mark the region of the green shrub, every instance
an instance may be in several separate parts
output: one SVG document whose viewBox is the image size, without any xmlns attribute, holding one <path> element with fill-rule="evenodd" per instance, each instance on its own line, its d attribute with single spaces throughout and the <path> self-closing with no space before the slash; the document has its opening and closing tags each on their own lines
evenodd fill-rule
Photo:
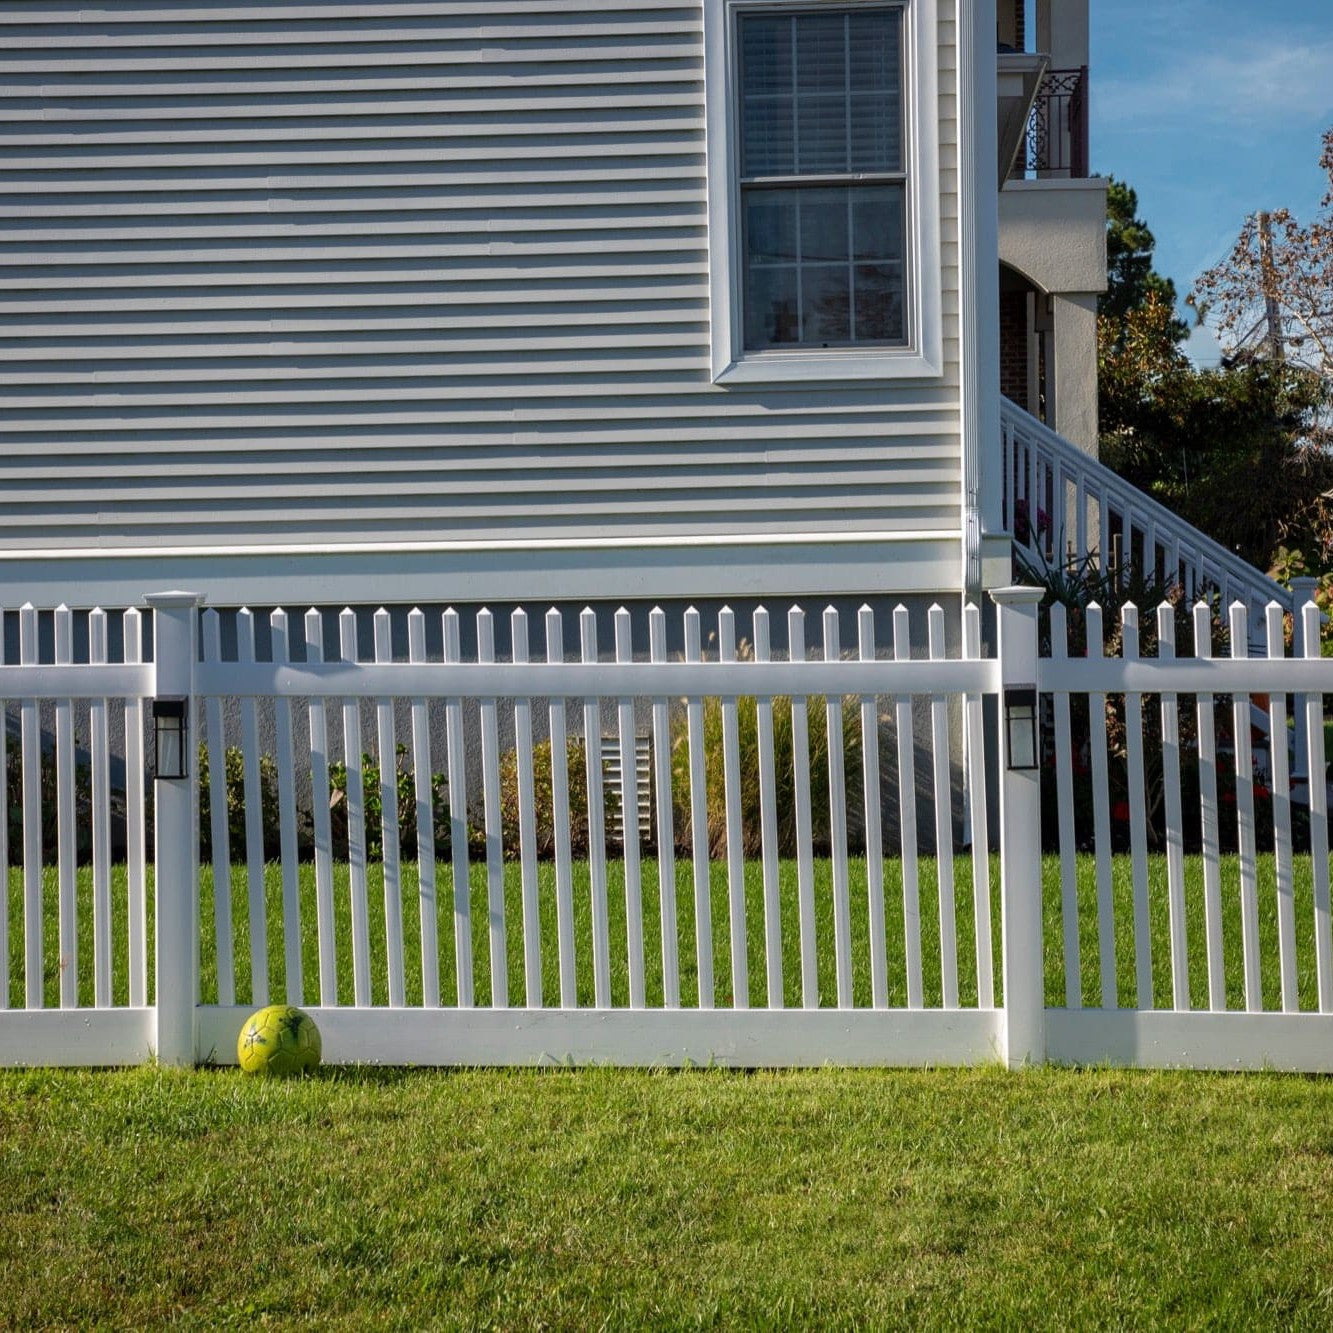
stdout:
<svg viewBox="0 0 1333 1333">
<path fill-rule="evenodd" d="M 744 696 L 736 701 L 743 851 L 748 858 L 760 855 L 762 839 L 759 773 L 758 708 L 756 699 Z M 793 758 L 791 698 L 779 697 L 772 700 L 775 774 L 774 787 L 779 856 L 788 857 L 796 855 L 795 789 L 791 776 Z M 704 700 L 703 743 L 705 760 L 708 842 L 711 856 L 721 857 L 726 851 L 726 815 L 722 707 L 718 698 Z M 831 844 L 829 785 L 829 740 L 824 699 L 812 698 L 807 708 L 808 722 L 812 842 L 817 855 L 827 854 Z M 692 844 L 689 777 L 690 763 L 687 718 L 683 712 L 674 720 L 672 746 L 672 796 L 676 840 L 683 850 Z M 862 745 L 856 700 L 842 700 L 843 752 L 846 800 L 849 812 L 863 805 Z"/>
<path fill-rule="evenodd" d="M 227 747 L 224 753 L 224 777 L 229 855 L 233 861 L 248 855 L 246 835 L 244 780 L 244 756 L 241 747 Z M 276 762 L 270 754 L 260 754 L 259 767 L 263 856 L 265 860 L 276 859 L 280 849 L 278 780 Z M 211 806 L 213 790 L 210 774 L 208 750 L 203 743 L 198 748 L 200 855 L 206 861 L 213 856 Z"/>
<path fill-rule="evenodd" d="M 567 745 L 567 763 L 570 821 L 570 846 L 573 859 L 586 859 L 589 850 L 587 769 L 583 743 L 577 740 L 570 740 Z M 533 746 L 533 776 L 537 856 L 541 859 L 553 859 L 555 852 L 555 830 L 552 812 L 552 743 L 548 740 Z M 502 837 L 506 858 L 515 861 L 520 856 L 518 780 L 518 752 L 510 750 L 501 757 L 500 777 Z"/>
</svg>

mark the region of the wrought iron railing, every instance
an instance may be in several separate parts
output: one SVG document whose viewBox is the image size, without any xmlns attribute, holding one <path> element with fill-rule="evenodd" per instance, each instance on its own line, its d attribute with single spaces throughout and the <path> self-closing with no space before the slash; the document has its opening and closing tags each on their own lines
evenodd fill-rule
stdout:
<svg viewBox="0 0 1333 1333">
<path fill-rule="evenodd" d="M 1028 124 L 1024 165 L 1026 174 L 1040 178 L 1050 177 L 1080 179 L 1089 176 L 1088 68 L 1048 71 L 1037 94 Z"/>
</svg>

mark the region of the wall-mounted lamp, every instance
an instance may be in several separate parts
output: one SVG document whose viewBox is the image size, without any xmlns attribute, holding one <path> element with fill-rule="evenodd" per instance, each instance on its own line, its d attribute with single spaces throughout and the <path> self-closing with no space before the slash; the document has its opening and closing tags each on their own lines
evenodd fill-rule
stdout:
<svg viewBox="0 0 1333 1333">
<path fill-rule="evenodd" d="M 1004 712 L 1005 716 L 1007 769 L 1011 771 L 1035 771 L 1039 766 L 1039 752 L 1037 692 L 1034 686 L 1007 687 L 1004 693 Z"/>
<path fill-rule="evenodd" d="M 183 779 L 187 777 L 187 701 L 183 698 L 159 698 L 153 700 L 152 710 L 155 738 L 155 776 L 158 780 L 169 779 Z"/>
</svg>

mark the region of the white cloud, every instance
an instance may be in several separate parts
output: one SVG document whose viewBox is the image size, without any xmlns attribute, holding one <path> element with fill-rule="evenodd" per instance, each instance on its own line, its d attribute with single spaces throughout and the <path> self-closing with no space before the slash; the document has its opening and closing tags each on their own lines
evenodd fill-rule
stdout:
<svg viewBox="0 0 1333 1333">
<path fill-rule="evenodd" d="M 1097 121 L 1111 127 L 1161 126 L 1163 120 L 1187 113 L 1190 125 L 1232 129 L 1241 135 L 1326 117 L 1333 111 L 1333 36 L 1307 41 L 1292 33 L 1250 36 L 1232 31 L 1225 47 L 1195 45 L 1186 55 L 1146 70 L 1136 78 L 1107 78 L 1094 83 Z"/>
</svg>

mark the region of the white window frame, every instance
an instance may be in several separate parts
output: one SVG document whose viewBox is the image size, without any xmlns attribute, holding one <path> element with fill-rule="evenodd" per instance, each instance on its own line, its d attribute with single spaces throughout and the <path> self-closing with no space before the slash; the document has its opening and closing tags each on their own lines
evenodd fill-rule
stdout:
<svg viewBox="0 0 1333 1333">
<path fill-rule="evenodd" d="M 850 380 L 939 379 L 943 373 L 943 358 L 938 103 L 938 29 L 936 0 L 897 0 L 904 18 L 904 141 L 907 182 L 906 274 L 906 345 L 745 350 L 743 334 L 743 261 L 740 217 L 737 16 L 747 10 L 770 12 L 882 7 L 896 0 L 704 0 L 705 56 L 712 379 L 721 386 Z"/>
</svg>

